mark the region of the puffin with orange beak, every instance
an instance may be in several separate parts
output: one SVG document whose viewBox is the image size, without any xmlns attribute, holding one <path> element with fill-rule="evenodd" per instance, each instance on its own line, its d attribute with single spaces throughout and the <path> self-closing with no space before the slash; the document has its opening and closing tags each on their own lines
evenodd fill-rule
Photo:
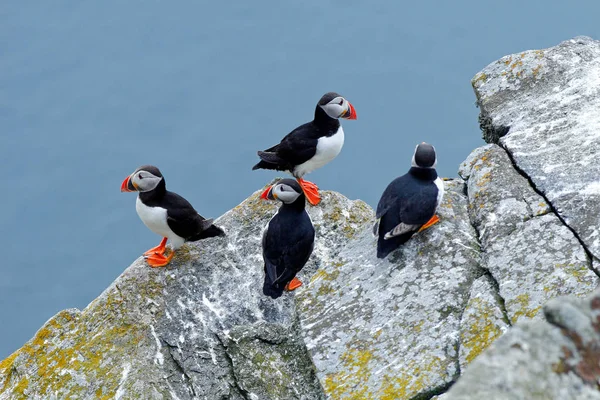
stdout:
<svg viewBox="0 0 600 400">
<path fill-rule="evenodd" d="M 262 243 L 265 276 L 263 288 L 263 294 L 275 299 L 281 296 L 284 291 L 292 291 L 303 285 L 296 275 L 305 265 L 313 251 L 315 232 L 311 219 L 305 209 L 305 195 L 299 183 L 292 179 L 283 179 L 266 189 L 260 197 L 265 200 L 279 200 L 282 204 L 278 211 L 269 222 L 263 234 Z"/>
<path fill-rule="evenodd" d="M 213 220 L 202 218 L 187 200 L 175 193 L 166 190 L 165 180 L 158 168 L 149 164 L 138 168 L 122 182 L 121 192 L 139 192 L 136 202 L 136 210 L 143 223 L 153 232 L 163 237 L 160 244 L 144 253 L 145 258 L 151 267 L 163 267 L 169 263 L 177 250 L 186 242 L 192 242 L 207 238 L 226 235 L 222 229 L 213 224 Z M 169 239 L 172 249 L 169 255 L 165 256 L 167 251 L 166 244 Z"/>
<path fill-rule="evenodd" d="M 316 107 L 313 121 L 309 122 L 298 127 L 283 138 L 279 144 L 263 151 L 258 151 L 258 155 L 261 161 L 254 166 L 252 170 L 263 169 L 286 171 L 292 174 L 298 181 L 302 187 L 308 201 L 313 205 L 317 205 L 320 201 L 318 188 L 314 183 L 303 180 L 303 176 L 323 166 L 333 160 L 340 152 L 344 143 L 344 132 L 338 118 L 343 118 L 353 120 L 357 119 L 356 111 L 350 102 L 337 93 L 329 92 L 322 96 Z"/>
</svg>

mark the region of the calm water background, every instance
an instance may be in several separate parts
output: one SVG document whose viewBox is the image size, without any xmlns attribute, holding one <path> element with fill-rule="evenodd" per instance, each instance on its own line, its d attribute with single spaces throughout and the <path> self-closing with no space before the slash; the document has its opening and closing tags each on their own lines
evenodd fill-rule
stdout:
<svg viewBox="0 0 600 400">
<path fill-rule="evenodd" d="M 306 1 L 209 2 L 205 1 L 76 1 L 28 2 L 4 0 L 0 11 L 0 165 L 2 173 L 0 239 L 4 246 L 0 272 L 0 360 L 25 343 L 46 320 L 63 308 L 85 307 L 140 254 L 160 241 L 140 223 L 134 209 L 135 195 L 119 193 L 120 182 L 139 165 L 150 162 L 162 168 L 169 188 L 187 197 L 205 217 L 220 216 L 277 175 L 273 172 L 249 170 L 257 160 L 255 151 L 273 145 L 294 127 L 311 119 L 317 99 L 326 91 L 338 91 L 356 105 L 358 121 L 343 121 L 347 141 L 337 160 L 309 176 L 322 188 L 339 191 L 351 198 L 362 198 L 374 207 L 388 182 L 408 169 L 414 146 L 421 141 L 433 142 L 439 153 L 438 171 L 445 176 L 455 176 L 458 165 L 474 148 L 482 144 L 470 81 L 474 74 L 503 55 L 528 49 L 549 47 L 579 34 L 600 38 L 599 2 L 505 1 L 412 2 Z"/>
</svg>

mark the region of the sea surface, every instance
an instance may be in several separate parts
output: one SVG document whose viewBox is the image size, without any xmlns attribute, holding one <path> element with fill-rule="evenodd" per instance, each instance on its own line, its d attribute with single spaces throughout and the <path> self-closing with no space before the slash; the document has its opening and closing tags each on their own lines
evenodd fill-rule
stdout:
<svg viewBox="0 0 600 400">
<path fill-rule="evenodd" d="M 294 127 L 311 119 L 317 102 L 323 93 L 336 90 L 356 106 L 358 121 L 342 121 L 347 139 L 341 154 L 332 163 L 308 176 L 323 189 L 337 190 L 352 199 L 361 198 L 374 207 L 388 182 L 407 171 L 415 145 L 424 140 L 437 146 L 439 174 L 453 178 L 460 163 L 475 148 L 483 144 L 470 79 L 486 65 L 509 53 L 552 46 L 580 34 L 600 38 L 600 2 L 510 1 L 495 2 L 467 1 L 264 1 L 245 2 L 140 0 L 70 1 L 63 0 L 31 2 L 4 0 L 0 9 L 0 241 L 4 246 L 0 268 L 0 360 L 6 357 L 33 336 L 43 323 L 61 309 L 85 307 L 143 252 L 161 240 L 145 228 L 135 213 L 135 194 L 119 192 L 121 181 L 139 165 L 150 163 L 160 167 L 170 189 L 186 197 L 204 217 L 218 217 L 278 175 L 271 171 L 250 171 L 257 159 L 256 151 L 275 144 Z"/>
</svg>

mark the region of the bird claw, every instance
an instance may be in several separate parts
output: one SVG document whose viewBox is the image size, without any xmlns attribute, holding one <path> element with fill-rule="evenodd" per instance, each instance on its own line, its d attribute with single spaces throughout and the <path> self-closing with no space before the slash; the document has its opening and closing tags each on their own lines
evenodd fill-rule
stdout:
<svg viewBox="0 0 600 400">
<path fill-rule="evenodd" d="M 427 229 L 440 221 L 439 217 L 436 215 L 434 215 L 429 221 L 422 226 L 421 227 L 418 231 L 419 232 L 420 232 Z"/>
<path fill-rule="evenodd" d="M 302 188 L 307 199 L 310 204 L 314 206 L 319 204 L 321 200 L 319 193 L 318 186 L 312 182 L 299 178 L 298 181 Z"/>
<path fill-rule="evenodd" d="M 293 291 L 298 288 L 302 286 L 303 284 L 298 278 L 294 277 L 288 284 L 287 283 L 284 289 L 286 291 Z"/>
<path fill-rule="evenodd" d="M 175 252 L 173 251 L 167 256 L 166 256 L 159 254 L 145 255 L 144 258 L 147 262 L 149 266 L 154 268 L 159 267 L 163 267 L 167 265 L 171 261 L 173 257 Z"/>
</svg>

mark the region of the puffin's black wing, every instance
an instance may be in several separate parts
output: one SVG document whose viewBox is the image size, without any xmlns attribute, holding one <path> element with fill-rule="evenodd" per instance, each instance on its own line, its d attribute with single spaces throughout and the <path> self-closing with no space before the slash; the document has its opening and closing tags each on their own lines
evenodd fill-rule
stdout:
<svg viewBox="0 0 600 400">
<path fill-rule="evenodd" d="M 377 258 L 383 258 L 402 244 L 409 240 L 414 233 L 434 215 L 437 204 L 438 189 L 434 183 L 418 180 L 407 174 L 394 180 L 386 189 L 378 205 L 376 216 L 379 220 L 374 227 L 374 231 L 379 237 L 377 251 Z M 403 233 L 386 239 L 385 235 L 401 224 Z"/>
<path fill-rule="evenodd" d="M 317 147 L 319 135 L 319 129 L 311 122 L 300 126 L 285 136 L 279 144 L 263 151 L 258 152 L 261 161 L 254 166 L 253 169 L 262 169 L 293 170 L 294 167 L 307 161 L 315 155 Z"/>
<path fill-rule="evenodd" d="M 432 217 L 435 212 L 437 203 L 438 187 L 432 182 L 426 182 L 418 180 L 407 174 L 392 181 L 385 190 L 378 204 L 376 214 L 376 218 L 380 218 L 393 208 L 398 208 L 394 211 L 398 213 L 399 221 L 408 224 L 414 225 L 425 224 Z"/>
<path fill-rule="evenodd" d="M 394 206 L 398 204 L 399 200 L 399 196 L 405 188 L 408 183 L 409 177 L 406 175 L 404 175 L 395 179 L 387 186 L 382 195 L 379 201 L 376 212 L 376 218 L 380 218 L 388 211 Z"/>
<path fill-rule="evenodd" d="M 174 233 L 188 241 L 193 241 L 208 237 L 225 235 L 222 230 L 212 224 L 212 219 L 207 220 L 200 215 L 186 199 L 175 193 L 171 192 L 166 192 L 164 200 L 165 204 L 168 205 L 167 212 L 167 222 L 170 228 Z"/>
</svg>

